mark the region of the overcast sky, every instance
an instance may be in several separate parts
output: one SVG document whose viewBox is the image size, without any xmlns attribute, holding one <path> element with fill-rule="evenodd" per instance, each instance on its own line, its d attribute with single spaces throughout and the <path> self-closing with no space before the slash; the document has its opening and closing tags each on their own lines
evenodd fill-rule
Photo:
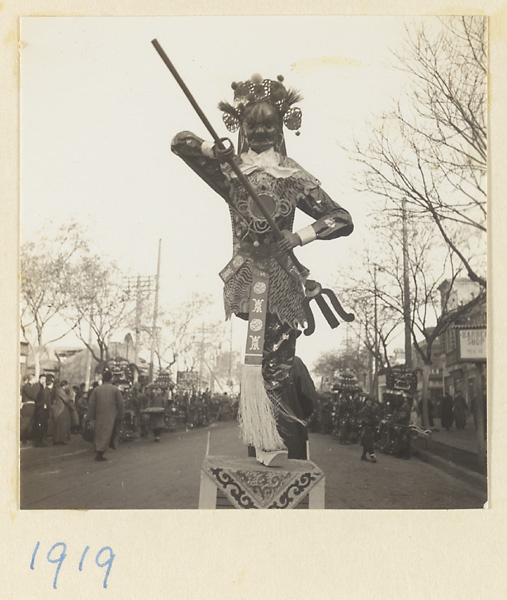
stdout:
<svg viewBox="0 0 507 600">
<path fill-rule="evenodd" d="M 191 290 L 208 291 L 216 307 L 209 320 L 222 317 L 222 284 L 217 274 L 231 257 L 230 220 L 224 202 L 170 151 L 170 141 L 176 132 L 187 129 L 205 138 L 210 138 L 150 42 L 157 37 L 219 134 L 228 135 L 216 106 L 219 100 L 232 100 L 231 81 L 248 79 L 254 72 L 271 79 L 282 73 L 287 85 L 302 90 L 303 122 L 299 138 L 286 129 L 287 153 L 322 182 L 322 187 L 351 213 L 356 227 L 351 237 L 328 242 L 316 242 L 296 251 L 298 258 L 310 268 L 312 277 L 327 285 L 359 255 L 367 237 L 366 196 L 355 191 L 351 176 L 353 164 L 340 146 L 367 135 L 367 120 L 387 108 L 406 83 L 403 74 L 388 67 L 390 49 L 400 46 L 405 20 L 391 17 L 292 17 L 22 18 L 21 26 L 21 183 L 22 239 L 30 239 L 48 218 L 62 223 L 73 217 L 89 227 L 95 250 L 114 259 L 130 274 L 155 274 L 158 238 L 162 239 L 161 302 L 170 304 L 187 296 Z M 314 336 L 300 339 L 297 352 L 310 366 L 322 350 L 339 347 L 346 334 L 346 323 L 333 331 L 319 318 Z M 242 351 L 243 329 L 235 326 L 235 346 Z M 311 221 L 302 213 L 295 221 L 296 230 Z"/>
</svg>

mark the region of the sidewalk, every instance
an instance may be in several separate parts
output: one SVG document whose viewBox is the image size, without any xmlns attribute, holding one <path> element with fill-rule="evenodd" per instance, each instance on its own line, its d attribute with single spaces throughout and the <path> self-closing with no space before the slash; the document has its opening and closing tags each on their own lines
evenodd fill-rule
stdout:
<svg viewBox="0 0 507 600">
<path fill-rule="evenodd" d="M 424 461 L 429 462 L 449 473 L 461 479 L 465 479 L 481 488 L 487 487 L 487 469 L 479 465 L 478 456 L 477 435 L 472 418 L 468 418 L 465 429 L 460 431 L 453 427 L 448 431 L 440 427 L 440 419 L 435 419 L 434 429 L 428 438 L 418 438 L 413 441 L 414 454 Z"/>
</svg>

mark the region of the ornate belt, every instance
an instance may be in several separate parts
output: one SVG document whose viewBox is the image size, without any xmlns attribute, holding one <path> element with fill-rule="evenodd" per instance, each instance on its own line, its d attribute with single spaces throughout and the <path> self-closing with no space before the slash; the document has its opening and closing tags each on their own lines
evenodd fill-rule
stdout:
<svg viewBox="0 0 507 600">
<path fill-rule="evenodd" d="M 255 246 L 251 242 L 240 244 L 239 248 L 237 248 L 233 257 L 225 267 L 220 271 L 219 276 L 225 284 L 243 265 L 247 259 L 251 259 L 262 269 L 267 269 L 267 261 L 274 258 L 286 272 L 299 280 L 299 272 L 285 252 L 281 252 L 277 242 Z"/>
</svg>

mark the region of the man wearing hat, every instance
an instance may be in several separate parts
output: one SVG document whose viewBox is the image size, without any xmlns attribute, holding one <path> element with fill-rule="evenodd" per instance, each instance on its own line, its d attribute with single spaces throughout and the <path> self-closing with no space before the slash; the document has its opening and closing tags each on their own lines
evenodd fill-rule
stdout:
<svg viewBox="0 0 507 600">
<path fill-rule="evenodd" d="M 39 389 L 38 385 L 35 381 L 35 377 L 32 375 L 25 379 L 24 384 L 21 389 L 21 403 L 22 401 L 20 417 L 20 441 L 23 443 L 33 438 L 35 402 Z"/>
<path fill-rule="evenodd" d="M 52 374 L 40 375 L 37 396 L 35 401 L 34 424 L 34 445 L 38 447 L 44 447 L 48 445 L 43 441 L 47 433 L 52 389 L 53 389 L 54 378 Z"/>
<path fill-rule="evenodd" d="M 104 371 L 102 376 L 103 384 L 95 387 L 91 394 L 88 405 L 88 410 L 85 421 L 95 421 L 95 429 L 94 445 L 96 453 L 95 461 L 105 461 L 104 453 L 109 447 L 115 449 L 118 438 L 119 423 L 123 419 L 124 413 L 124 399 L 119 389 L 111 383 L 112 379 L 112 371 Z"/>
</svg>

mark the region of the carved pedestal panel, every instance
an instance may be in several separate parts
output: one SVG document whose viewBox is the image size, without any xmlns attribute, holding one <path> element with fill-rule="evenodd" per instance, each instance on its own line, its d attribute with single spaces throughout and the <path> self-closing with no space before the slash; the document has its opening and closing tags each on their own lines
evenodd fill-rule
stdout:
<svg viewBox="0 0 507 600">
<path fill-rule="evenodd" d="M 324 495 L 325 475 L 312 461 L 298 460 L 290 460 L 282 467 L 267 467 L 257 462 L 254 458 L 236 459 L 220 456 L 207 456 L 204 461 L 201 470 L 201 485 L 199 503 L 199 508 L 216 509 L 218 489 L 234 508 L 272 509 L 295 508 L 304 498 L 308 499 L 308 508 L 324 508 Z"/>
</svg>

